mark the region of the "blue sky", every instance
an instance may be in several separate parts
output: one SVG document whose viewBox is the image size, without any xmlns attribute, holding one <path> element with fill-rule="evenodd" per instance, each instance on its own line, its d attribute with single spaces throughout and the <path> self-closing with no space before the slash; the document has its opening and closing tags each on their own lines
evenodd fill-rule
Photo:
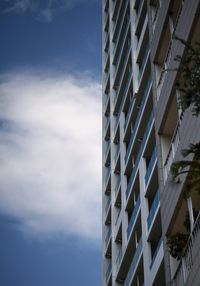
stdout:
<svg viewBox="0 0 200 286">
<path fill-rule="evenodd" d="M 2 0 L 0 4 L 0 37 L 1 41 L 0 82 L 0 235 L 0 276 L 1 286 L 51 286 L 101 285 L 101 0 Z"/>
</svg>

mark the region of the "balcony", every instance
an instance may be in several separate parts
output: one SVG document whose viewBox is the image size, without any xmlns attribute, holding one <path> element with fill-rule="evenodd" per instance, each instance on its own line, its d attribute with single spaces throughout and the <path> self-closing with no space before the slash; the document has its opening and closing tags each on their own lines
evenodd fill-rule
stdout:
<svg viewBox="0 0 200 286">
<path fill-rule="evenodd" d="M 113 13 L 113 17 L 112 20 L 114 21 L 113 30 L 113 42 L 115 38 L 118 33 L 117 34 L 117 30 L 119 33 L 119 28 L 121 27 L 122 23 L 122 19 L 124 14 L 124 10 L 126 6 L 128 1 L 119 1 L 120 3 L 118 9 L 116 13 Z M 120 17 L 121 19 L 121 21 L 119 21 L 119 19 Z M 121 14 L 121 17 L 120 16 Z"/>
<path fill-rule="evenodd" d="M 109 0 L 105 0 L 104 8 L 104 12 L 108 12 L 109 4 Z"/>
<path fill-rule="evenodd" d="M 162 236 L 158 242 L 156 249 L 152 257 L 151 264 L 150 263 L 150 268 L 151 270 L 155 261 L 159 251 L 163 241 L 162 238 Z"/>
<path fill-rule="evenodd" d="M 133 168 L 129 181 L 126 192 L 126 198 L 128 199 L 129 194 L 136 176 L 137 171 L 140 159 L 144 150 L 144 148 L 147 142 L 147 139 L 149 135 L 150 131 L 154 121 L 154 113 L 152 112 L 151 114 L 146 128 L 144 134 L 140 147 L 139 152 L 138 152 L 134 167 Z"/>
<path fill-rule="evenodd" d="M 157 85 L 157 98 L 156 96 L 157 101 L 159 100 L 162 90 L 166 76 L 168 71 L 166 70 L 169 68 L 172 57 L 172 42 L 170 42 L 169 45 L 166 56 L 162 69 L 161 73 L 160 78 Z"/>
<path fill-rule="evenodd" d="M 107 75 L 105 83 L 104 89 L 105 88 L 104 92 L 107 94 L 109 93 L 110 89 L 110 73 L 108 73 L 108 77 Z"/>
<path fill-rule="evenodd" d="M 137 130 L 139 127 L 139 123 L 141 120 L 145 105 L 152 86 L 152 81 L 150 76 L 149 79 L 147 83 L 141 103 L 134 126 L 131 137 L 130 141 L 128 145 L 127 151 L 125 157 L 125 164 L 127 164 L 128 159 L 130 156 L 131 151 L 136 137 L 137 131 Z"/>
<path fill-rule="evenodd" d="M 170 28 L 167 26 L 165 33 L 165 37 L 163 41 L 165 40 L 164 44 L 161 46 L 160 50 L 160 54 L 158 55 L 158 59 L 161 64 L 160 63 L 161 72 L 159 80 L 157 86 L 157 98 L 156 96 L 157 101 L 159 100 L 166 77 L 168 72 L 167 69 L 170 69 L 170 66 L 173 59 L 173 55 L 174 51 L 175 53 L 177 52 L 177 48 L 176 43 L 173 42 L 171 38 Z"/>
<path fill-rule="evenodd" d="M 116 22 L 116 19 L 121 7 L 121 2 L 123 2 L 119 0 L 115 0 L 113 6 L 114 4 L 113 9 L 113 11 L 112 20 Z"/>
<path fill-rule="evenodd" d="M 115 242 L 119 245 L 123 244 L 122 243 L 122 215 L 120 214 L 122 214 L 121 210 L 117 219 L 114 232 Z"/>
<path fill-rule="evenodd" d="M 116 165 L 116 163 L 120 153 L 120 144 L 118 144 L 116 148 L 115 154 L 114 157 L 114 161 Z"/>
<path fill-rule="evenodd" d="M 105 67 L 104 68 L 104 72 L 108 73 L 109 71 L 110 56 L 110 55 L 108 52 L 105 56 L 105 62 L 104 60 Z M 105 79 L 104 81 L 106 81 Z M 106 77 L 105 78 L 106 80 Z"/>
<path fill-rule="evenodd" d="M 133 226 L 135 223 L 138 212 L 139 214 L 140 202 L 140 196 L 139 196 L 134 207 L 133 212 L 131 216 L 130 222 L 129 222 L 127 230 L 127 239 L 129 239 L 129 236 L 133 227 Z"/>
<path fill-rule="evenodd" d="M 111 240 L 111 226 L 110 224 L 108 232 L 105 239 L 105 248 L 107 249 L 109 244 Z"/>
<path fill-rule="evenodd" d="M 110 39 L 108 31 L 106 34 L 105 32 L 104 42 L 105 48 L 104 46 L 104 50 L 107 54 L 109 51 L 109 37 Z"/>
<path fill-rule="evenodd" d="M 110 131 L 110 114 L 107 118 L 106 116 L 105 124 L 104 127 L 105 125 L 104 129 L 104 133 L 105 139 L 108 139 L 109 141 L 110 135 L 109 137 Z"/>
<path fill-rule="evenodd" d="M 143 73 L 148 59 L 150 52 L 149 47 L 149 43 L 146 48 L 144 53 L 142 62 L 139 69 L 138 80 L 139 85 L 140 87 L 140 83 L 142 76 Z"/>
<path fill-rule="evenodd" d="M 117 21 L 116 20 L 116 24 L 114 28 L 113 37 L 113 41 L 115 44 L 113 54 L 115 54 L 116 49 L 118 45 L 120 36 L 122 34 L 122 30 L 125 22 L 126 21 L 127 13 L 127 9 L 129 2 L 130 1 L 126 1 L 126 2 L 125 6 L 123 10 L 123 14 L 121 18 L 121 21 L 119 30 L 117 30 L 117 27 L 120 25 L 117 25 Z M 119 17 L 120 11 L 122 9 L 119 9 L 118 14 Z M 123 1 L 121 1 L 122 3 L 120 4 L 123 4 Z M 121 6 L 119 7 L 121 8 Z M 130 16 L 129 17 L 130 19 Z M 128 20 L 129 22 L 129 19 Z"/>
<path fill-rule="evenodd" d="M 104 182 L 105 182 L 105 192 L 107 195 L 110 191 L 110 190 L 109 186 L 111 182 L 111 168 L 110 167 L 108 168 L 107 169 Z"/>
<path fill-rule="evenodd" d="M 105 207 L 105 217 L 107 217 L 108 212 L 111 206 L 111 196 L 109 196 L 108 200 Z"/>
<path fill-rule="evenodd" d="M 140 32 L 139 33 L 136 29 L 136 33 L 135 33 L 138 39 L 136 47 L 139 54 L 140 47 L 142 46 L 143 40 L 144 39 L 146 34 L 148 31 L 148 15 L 146 14 L 144 22 L 142 26 L 142 28 Z"/>
<path fill-rule="evenodd" d="M 106 272 L 106 285 L 108 285 L 108 283 L 111 277 L 112 269 L 112 262 L 111 260 L 108 266 L 108 268 Z"/>
<path fill-rule="evenodd" d="M 114 137 L 115 139 L 116 135 L 118 128 L 120 119 L 121 111 L 121 107 L 116 117 L 114 125 Z"/>
<path fill-rule="evenodd" d="M 118 178 L 116 182 L 115 191 L 115 196 L 116 198 L 119 191 L 121 183 L 121 178 L 119 174 L 118 177 Z"/>
<path fill-rule="evenodd" d="M 147 186 L 150 176 L 151 175 L 154 168 L 157 160 L 157 156 L 156 147 L 155 147 L 152 153 L 151 158 L 146 171 L 145 178 L 145 185 Z"/>
<path fill-rule="evenodd" d="M 107 117 L 109 115 L 110 107 L 110 94 L 105 94 L 105 102 L 104 109 L 104 113 Z"/>
<path fill-rule="evenodd" d="M 144 5 L 145 1 L 144 0 L 140 0 L 139 7 L 137 8 L 137 12 L 136 21 L 137 23 L 141 15 L 142 9 Z"/>
<path fill-rule="evenodd" d="M 122 247 L 120 247 L 117 257 L 116 261 L 116 265 L 117 271 L 120 265 L 123 254 L 122 249 Z"/>
<path fill-rule="evenodd" d="M 132 113 L 133 107 L 135 103 L 136 97 L 135 99 L 135 95 L 133 96 L 132 96 L 129 106 L 125 121 L 124 126 L 124 133 L 126 133 L 128 123 L 130 120 L 131 115 Z"/>
<path fill-rule="evenodd" d="M 152 27 L 153 33 L 154 33 L 156 25 L 157 22 L 160 9 L 160 5 L 159 2 L 154 6 L 152 6 L 152 15 L 153 13 L 152 18 Z"/>
<path fill-rule="evenodd" d="M 122 67 L 122 69 L 119 76 L 117 80 L 116 81 L 116 76 L 115 79 L 113 87 L 120 87 L 122 79 L 123 79 L 124 75 L 128 62 L 131 50 L 131 45 L 128 45 L 127 48 L 126 53 L 124 58 L 123 63 L 120 67 Z M 119 91 L 119 88 L 118 89 Z"/>
<path fill-rule="evenodd" d="M 117 76 L 119 72 L 119 70 L 122 65 L 122 56 L 125 50 L 125 44 L 126 46 L 126 50 L 127 50 L 125 55 L 123 59 L 124 63 L 125 62 L 129 51 L 131 47 L 131 44 L 129 39 L 127 38 L 129 29 L 130 27 L 129 22 L 130 24 L 130 19 L 129 21 L 126 28 L 125 35 L 124 33 L 123 39 L 121 45 L 119 49 L 119 53 L 118 57 L 116 57 L 114 56 L 113 64 L 115 64 L 114 81 L 115 84 L 116 82 Z"/>
<path fill-rule="evenodd" d="M 149 230 L 154 218 L 160 202 L 160 193 L 161 192 L 157 191 L 152 204 L 151 206 L 147 220 L 147 224 L 148 230 Z"/>
<path fill-rule="evenodd" d="M 164 184 L 166 183 L 174 158 L 177 151 L 180 140 L 180 133 L 179 135 L 180 125 L 181 121 L 179 120 L 175 129 L 170 146 L 167 156 L 164 163 L 163 170 Z"/>
<path fill-rule="evenodd" d="M 123 50 L 122 48 L 124 44 L 126 38 L 128 34 L 128 32 L 130 25 L 130 16 L 128 16 L 127 19 L 125 17 L 125 26 L 123 34 L 122 32 L 124 24 L 121 25 L 119 32 L 118 32 L 116 41 L 114 42 L 113 53 L 114 57 L 113 58 L 113 63 L 117 63 L 120 57 L 119 53 Z M 127 14 L 124 14 L 124 18 L 126 15 Z"/>
<path fill-rule="evenodd" d="M 139 37 L 140 35 L 144 25 L 146 14 L 147 16 L 147 7 L 146 0 L 141 0 L 139 6 L 137 10 L 136 21 L 135 20 L 136 33 Z"/>
<path fill-rule="evenodd" d="M 127 69 L 127 61 L 126 64 L 124 66 L 119 83 L 118 90 L 117 88 L 116 93 L 114 99 L 114 113 L 117 113 L 117 109 L 121 109 L 123 105 L 123 101 L 125 100 L 128 90 L 129 92 L 130 85 L 132 78 L 132 67 L 128 72 L 128 74 L 125 85 L 122 85 L 122 83 L 124 78 L 125 72 L 126 67 Z M 124 86 L 124 88 L 122 92 L 122 94 L 120 97 L 119 95 L 123 86 Z M 130 56 L 130 52 L 129 50 L 129 54 Z"/>
<path fill-rule="evenodd" d="M 189 238 L 184 251 L 179 265 L 172 281 L 172 285 L 174 286 L 185 285 L 186 282 L 193 266 L 195 261 L 194 260 L 196 257 L 196 261 L 199 266 L 199 261 L 197 256 L 195 254 L 200 251 L 199 250 L 199 244 L 198 246 L 200 235 L 200 212 L 196 220 Z"/>
<path fill-rule="evenodd" d="M 108 156 L 110 152 L 111 141 L 109 140 L 108 140 L 105 150 L 104 154 L 104 158 L 105 162 L 108 162 Z"/>
<path fill-rule="evenodd" d="M 104 20 L 105 18 L 104 26 L 105 24 L 104 29 L 107 33 L 109 29 L 109 13 L 106 13 Z"/>
<path fill-rule="evenodd" d="M 137 246 L 133 259 L 128 272 L 124 285 L 127 286 L 131 285 L 131 283 L 137 268 L 137 266 L 139 263 L 140 258 L 142 254 L 142 240 L 141 238 Z"/>
</svg>

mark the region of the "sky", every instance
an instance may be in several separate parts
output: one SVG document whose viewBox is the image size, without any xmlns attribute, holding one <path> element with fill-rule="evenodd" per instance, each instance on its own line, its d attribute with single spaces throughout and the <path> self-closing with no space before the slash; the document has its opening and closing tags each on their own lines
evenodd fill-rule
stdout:
<svg viewBox="0 0 200 286">
<path fill-rule="evenodd" d="M 0 0 L 0 51 L 1 55 L 0 68 L 0 282 L 1 286 L 86 286 L 101 286 L 101 280 L 101 1 L 97 0 Z"/>
</svg>

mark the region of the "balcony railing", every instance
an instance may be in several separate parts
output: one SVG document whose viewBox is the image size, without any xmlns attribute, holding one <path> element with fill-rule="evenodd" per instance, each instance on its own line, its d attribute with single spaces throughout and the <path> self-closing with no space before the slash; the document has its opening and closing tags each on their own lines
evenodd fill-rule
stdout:
<svg viewBox="0 0 200 286">
<path fill-rule="evenodd" d="M 127 199 L 130 192 L 132 184 L 135 179 L 136 172 L 139 164 L 140 159 L 142 155 L 144 148 L 144 147 L 146 144 L 148 135 L 152 125 L 154 119 L 154 115 L 153 111 L 152 111 L 147 125 L 145 131 L 140 147 L 135 163 L 135 164 L 132 171 L 131 176 L 129 180 L 129 181 L 126 192 L 126 197 Z"/>
<path fill-rule="evenodd" d="M 158 102 L 161 92 L 164 82 L 167 73 L 166 69 L 169 68 L 172 57 L 172 50 L 173 46 L 172 41 L 170 41 L 167 52 L 163 67 L 163 72 L 162 70 L 161 76 L 158 83 L 157 90 L 157 100 Z M 179 24 L 179 19 L 182 12 L 183 4 L 184 3 L 183 1 L 179 10 L 176 21 L 174 26 L 174 30 L 173 33 L 175 33 L 178 22 Z M 156 11 L 157 13 L 156 13 L 154 18 L 157 22 L 157 16 L 159 10 L 160 10 L 158 6 L 158 9 Z"/>
<path fill-rule="evenodd" d="M 163 86 L 166 76 L 167 72 L 168 72 L 167 70 L 169 67 L 172 57 L 172 42 L 170 41 L 167 52 L 165 60 L 163 65 L 161 74 L 157 87 L 157 101 L 159 100 Z"/>
<path fill-rule="evenodd" d="M 124 73 L 126 69 L 129 57 L 131 50 L 131 46 L 130 44 L 127 48 L 126 54 L 123 62 L 123 67 L 119 76 L 118 82 L 117 87 L 118 85 L 118 88 L 116 92 L 117 93 L 120 88 L 119 88 L 121 84 L 122 78 L 123 80 Z"/>
<path fill-rule="evenodd" d="M 147 12 L 143 23 L 142 29 L 139 35 L 138 36 L 138 40 L 136 44 L 136 48 L 138 51 L 138 47 L 141 47 L 142 42 L 144 38 L 145 32 L 148 26 L 148 15 Z"/>
<path fill-rule="evenodd" d="M 110 74 L 109 72 L 105 82 L 105 90 L 104 90 L 106 94 L 108 94 L 110 89 Z"/>
<path fill-rule="evenodd" d="M 111 141 L 109 140 L 107 143 L 106 148 L 104 153 L 105 155 L 104 159 L 106 160 L 107 157 L 110 149 L 110 145 Z"/>
<path fill-rule="evenodd" d="M 130 20 L 129 21 L 126 28 L 125 34 L 124 34 L 122 42 L 120 48 L 119 53 L 119 57 L 118 55 L 117 60 L 115 66 L 114 78 L 115 78 L 114 82 L 115 82 L 119 67 L 121 67 L 121 63 L 120 65 L 122 54 L 124 50 L 125 40 L 126 42 L 128 32 L 130 25 L 129 26 Z M 127 49 L 125 57 L 126 60 L 128 54 L 131 47 L 131 44 L 129 40 L 127 42 L 127 46 L 126 50 Z M 125 63 L 125 60 L 124 61 Z"/>
<path fill-rule="evenodd" d="M 127 125 L 129 121 L 132 109 L 135 102 L 135 94 L 134 97 L 133 95 L 129 104 L 128 113 L 127 113 L 124 125 L 124 133 L 126 131 Z"/>
<path fill-rule="evenodd" d="M 109 13 L 106 13 L 105 18 L 104 17 L 105 20 L 104 25 L 104 29 L 107 33 L 108 30 L 109 24 Z"/>
<path fill-rule="evenodd" d="M 117 129 L 120 117 L 121 113 L 121 110 L 120 110 L 117 115 L 116 118 L 114 125 L 114 134 L 116 134 Z"/>
<path fill-rule="evenodd" d="M 184 251 L 179 265 L 172 281 L 172 285 L 176 286 L 177 285 L 185 285 L 186 282 L 189 274 L 192 268 L 194 261 L 193 262 L 194 243 L 199 239 L 200 231 L 200 212 L 196 220 L 189 238 Z"/>
<path fill-rule="evenodd" d="M 115 61 L 116 59 L 116 63 L 115 62 L 116 67 L 115 73 L 116 73 L 117 67 L 119 64 L 121 57 L 122 51 L 123 53 L 123 48 L 127 38 L 128 32 L 130 25 L 130 18 L 129 16 L 127 22 L 126 26 L 125 31 L 123 34 L 121 41 L 119 42 L 120 46 L 118 55 L 117 60 L 116 57 L 116 52 L 118 43 L 115 43 L 113 50 L 114 59 L 114 63 Z"/>
<path fill-rule="evenodd" d="M 104 9 L 105 12 L 108 12 L 109 4 L 109 0 L 105 0 Z"/>
<path fill-rule="evenodd" d="M 166 183 L 171 167 L 173 160 L 177 151 L 180 140 L 179 128 L 180 128 L 181 121 L 179 120 L 175 129 L 170 146 L 166 159 L 164 163 L 163 170 L 164 174 L 164 183 Z"/>
<path fill-rule="evenodd" d="M 121 178 L 119 174 L 116 184 L 115 189 L 115 197 L 117 195 L 121 181 Z"/>
<path fill-rule="evenodd" d="M 122 246 L 119 250 L 116 261 L 116 264 L 117 268 L 118 268 L 121 262 L 122 257 L 123 253 L 122 250 Z"/>
<path fill-rule="evenodd" d="M 118 144 L 116 150 L 114 157 L 114 158 L 115 163 L 119 155 L 120 151 L 120 144 Z"/>
<path fill-rule="evenodd" d="M 106 272 L 106 282 L 107 284 L 112 271 L 112 263 L 111 260 L 108 266 L 108 268 Z"/>
<path fill-rule="evenodd" d="M 105 208 L 105 212 L 107 215 L 107 212 L 111 204 L 111 196 L 109 196 L 109 198 L 106 204 Z"/>
<path fill-rule="evenodd" d="M 148 231 L 150 227 L 154 218 L 155 214 L 159 204 L 160 200 L 160 193 L 161 192 L 157 191 L 152 204 L 151 206 L 147 220 Z"/>
<path fill-rule="evenodd" d="M 156 147 L 155 147 L 152 153 L 151 158 L 146 171 L 145 178 L 145 184 L 147 185 L 148 182 L 154 166 L 156 161 L 157 157 Z"/>
<path fill-rule="evenodd" d="M 104 111 L 108 110 L 107 109 L 108 102 L 110 101 L 110 94 L 106 94 L 105 92 L 105 96 L 104 107 Z"/>
<path fill-rule="evenodd" d="M 140 0 L 139 6 L 137 11 L 136 22 L 137 22 L 140 17 L 142 9 L 144 2 L 144 0 Z"/>
<path fill-rule="evenodd" d="M 112 20 L 116 22 L 117 15 L 114 15 L 117 13 L 118 15 L 118 13 L 120 9 L 120 6 L 122 5 L 120 5 L 122 1 L 120 1 L 114 0 L 116 1 L 112 1 L 114 2 L 113 7 L 113 11 Z M 118 8 L 117 12 L 116 13 L 116 8 L 118 4 Z M 119 2 L 120 4 L 117 3 Z"/>
<path fill-rule="evenodd" d="M 158 253 L 163 240 L 162 241 L 162 237 L 161 237 L 157 245 L 156 249 L 154 253 L 151 261 L 150 268 L 151 269 L 153 265 Z"/>
<path fill-rule="evenodd" d="M 105 124 L 105 130 L 104 128 L 105 131 L 105 135 L 107 132 L 107 130 L 110 123 L 110 116 L 108 116 L 106 121 Z"/>
<path fill-rule="evenodd" d="M 155 13 L 153 19 L 152 18 L 152 23 L 153 33 L 155 30 L 156 24 L 157 22 L 160 9 L 160 8 L 159 4 L 155 9 Z"/>
<path fill-rule="evenodd" d="M 121 209 L 119 209 L 118 213 L 116 218 L 115 225 L 117 225 L 121 212 Z"/>
<path fill-rule="evenodd" d="M 109 32 L 106 32 L 104 37 L 105 49 L 106 53 L 108 50 L 108 48 L 107 48 L 109 45 Z"/>
<path fill-rule="evenodd" d="M 117 25 L 118 24 L 115 25 L 113 34 L 115 38 L 114 44 L 115 42 L 113 54 L 115 54 L 116 49 L 118 45 L 120 36 L 124 23 L 125 20 L 127 19 L 127 22 L 129 22 L 130 16 L 128 13 L 127 15 L 127 8 L 129 1 L 127 1 L 123 12 L 121 23 L 119 30 L 116 33 Z M 127 16 L 128 15 L 128 19 L 127 17 L 126 19 Z M 121 2 L 123 2 L 122 0 Z M 117 21 L 115 22 L 117 23 Z M 118 15 L 119 17 L 119 14 Z"/>
<path fill-rule="evenodd" d="M 161 74 L 157 87 L 157 101 L 158 101 L 160 96 L 164 81 L 166 71 L 162 70 Z"/>
<path fill-rule="evenodd" d="M 111 236 L 111 226 L 109 226 L 109 229 L 105 239 L 105 243 L 106 249 L 108 246 L 108 244 L 110 240 Z"/>
<path fill-rule="evenodd" d="M 141 238 L 137 246 L 133 259 L 128 272 L 124 285 L 127 286 L 129 286 L 133 276 L 136 269 L 137 263 L 138 265 L 138 260 L 140 256 L 140 255 L 142 252 L 142 240 Z"/>
<path fill-rule="evenodd" d="M 110 53 L 106 53 L 104 59 L 105 59 L 104 62 L 104 72 L 108 73 L 109 71 L 109 61 Z"/>
<path fill-rule="evenodd" d="M 107 186 L 111 175 L 111 168 L 109 167 L 105 177 L 105 188 Z"/>
<path fill-rule="evenodd" d="M 136 120 L 134 124 L 134 126 L 131 137 L 130 141 L 128 145 L 127 151 L 125 157 L 125 163 L 126 163 L 128 158 L 130 154 L 131 149 L 136 136 L 136 131 L 139 126 L 139 122 L 143 113 L 143 111 L 145 104 L 147 98 L 152 84 L 152 80 L 151 77 L 149 77 L 146 88 L 145 89 L 143 97 L 141 103 L 140 108 L 138 112 Z"/>
<path fill-rule="evenodd" d="M 140 196 L 139 196 L 134 207 L 133 213 L 132 213 L 130 221 L 128 225 L 127 232 L 127 239 L 128 239 L 133 226 L 135 223 L 135 222 L 137 215 L 140 205 Z"/>
<path fill-rule="evenodd" d="M 124 89 L 123 94 L 121 100 L 121 106 L 122 108 L 123 101 L 125 97 L 130 83 L 132 78 L 132 67 L 129 71 L 129 73 Z M 119 94 L 119 92 L 121 88 L 121 80 L 120 78 L 119 86 L 116 92 L 114 99 L 114 105 L 115 107 Z M 127 62 L 126 65 L 125 64 L 124 69 L 122 73 L 124 77 L 124 72 L 127 65 Z"/>
<path fill-rule="evenodd" d="M 148 43 L 144 53 L 143 58 L 141 65 L 139 69 L 138 80 L 138 82 L 140 82 L 141 76 L 142 75 L 147 62 L 148 57 L 149 53 L 149 45 Z"/>
</svg>

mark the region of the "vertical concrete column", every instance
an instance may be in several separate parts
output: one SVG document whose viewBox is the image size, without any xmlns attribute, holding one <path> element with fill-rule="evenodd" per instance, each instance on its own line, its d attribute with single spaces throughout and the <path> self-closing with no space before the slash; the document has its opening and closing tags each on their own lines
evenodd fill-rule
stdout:
<svg viewBox="0 0 200 286">
<path fill-rule="evenodd" d="M 144 284 L 145 286 L 149 286 L 150 285 L 150 281 L 149 258 L 149 252 L 147 238 L 147 220 L 148 212 L 145 195 L 145 180 L 144 180 L 146 172 L 146 162 L 145 158 L 141 158 L 141 160 L 139 166 L 139 176 L 140 190 L 141 210 L 141 215 L 142 233 L 143 253 L 143 257 L 144 277 Z"/>
</svg>

